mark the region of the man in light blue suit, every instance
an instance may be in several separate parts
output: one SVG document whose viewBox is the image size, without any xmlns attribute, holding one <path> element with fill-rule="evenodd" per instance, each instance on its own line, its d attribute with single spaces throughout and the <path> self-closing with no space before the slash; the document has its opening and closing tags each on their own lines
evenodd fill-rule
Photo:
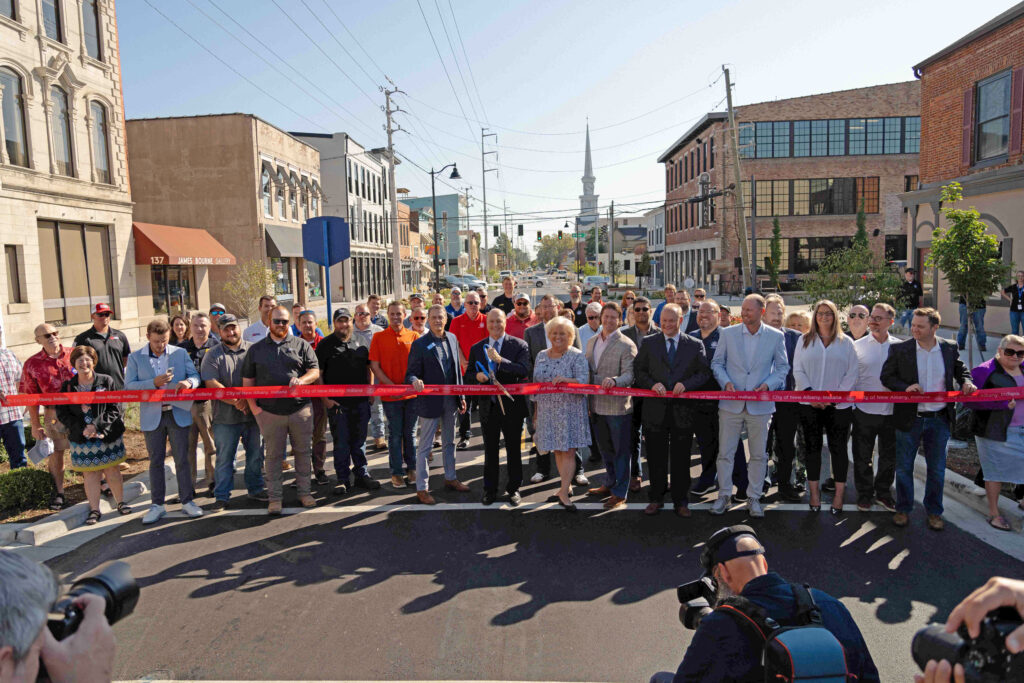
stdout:
<svg viewBox="0 0 1024 683">
<path fill-rule="evenodd" d="M 755 391 L 780 390 L 785 387 L 789 366 L 783 333 L 761 321 L 765 308 L 765 299 L 756 293 L 744 298 L 741 309 L 741 323 L 721 330 L 718 348 L 710 364 L 714 375 L 724 391 Z M 731 501 L 730 479 L 733 467 L 733 460 L 743 426 L 747 429 L 749 453 L 748 478 L 748 506 L 751 517 L 763 517 L 764 513 L 760 498 L 763 494 L 763 483 L 766 471 L 766 446 L 769 422 L 774 410 L 774 402 L 759 401 L 720 400 L 719 405 L 719 453 L 717 461 L 720 495 L 710 510 L 713 515 L 721 515 L 727 510 Z"/>
<path fill-rule="evenodd" d="M 150 463 L 149 469 L 152 498 L 150 510 L 143 517 L 143 524 L 155 523 L 166 514 L 164 464 L 166 457 L 166 443 L 170 440 L 182 508 L 186 515 L 193 518 L 202 516 L 203 511 L 193 500 L 195 494 L 188 454 L 189 429 L 192 423 L 191 409 L 192 401 L 144 402 L 140 404 L 140 425 L 144 433 Z M 187 352 L 182 348 L 169 345 L 170 329 L 166 319 L 159 318 L 150 322 L 147 327 L 148 344 L 130 354 L 126 368 L 125 389 L 134 391 L 158 389 L 173 390 L 197 388 L 200 382 L 199 375 Z"/>
</svg>

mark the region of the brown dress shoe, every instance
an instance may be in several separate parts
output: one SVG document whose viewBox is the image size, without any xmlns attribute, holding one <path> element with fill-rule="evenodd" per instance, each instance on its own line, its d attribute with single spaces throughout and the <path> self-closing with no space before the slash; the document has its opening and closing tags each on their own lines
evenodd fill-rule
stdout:
<svg viewBox="0 0 1024 683">
<path fill-rule="evenodd" d="M 691 517 L 691 512 L 687 506 L 681 505 L 675 508 L 675 513 L 680 517 L 687 518 Z"/>
<path fill-rule="evenodd" d="M 314 498 L 310 495 L 303 495 L 299 497 L 299 501 L 302 507 L 309 508 L 316 507 L 316 502 Z"/>
<path fill-rule="evenodd" d="M 893 516 L 893 524 L 898 527 L 906 527 L 909 523 L 909 518 L 907 514 L 900 512 L 896 512 Z"/>
<path fill-rule="evenodd" d="M 415 486 L 416 482 L 416 473 L 414 469 L 406 468 L 405 481 L 408 486 Z"/>
<path fill-rule="evenodd" d="M 609 499 L 605 502 L 603 507 L 608 510 L 612 510 L 626 507 L 626 499 L 613 495 L 611 495 Z"/>
<path fill-rule="evenodd" d="M 431 495 L 428 491 L 424 490 L 417 492 L 417 498 L 420 503 L 427 505 L 435 505 L 436 503 L 435 499 Z"/>
<path fill-rule="evenodd" d="M 405 488 L 407 484 L 404 478 L 398 475 L 391 475 L 391 483 L 392 487 L 396 489 L 400 489 Z"/>
<path fill-rule="evenodd" d="M 939 515 L 928 515 L 927 519 L 927 523 L 929 528 L 935 531 L 942 531 L 944 528 L 944 522 L 943 518 Z"/>
<path fill-rule="evenodd" d="M 653 502 L 648 504 L 644 510 L 644 514 L 650 516 L 656 515 L 659 513 L 662 503 L 655 503 Z"/>
<path fill-rule="evenodd" d="M 588 489 L 587 494 L 591 496 L 605 497 L 610 495 L 612 490 L 607 486 L 603 485 L 595 488 Z"/>
<path fill-rule="evenodd" d="M 382 450 L 387 448 L 387 441 L 383 438 L 376 438 L 374 441 L 374 445 L 376 450 Z"/>
<path fill-rule="evenodd" d="M 270 501 L 268 504 L 268 514 L 273 515 L 278 515 L 282 514 L 282 502 L 278 500 L 274 501 Z"/>
<path fill-rule="evenodd" d="M 466 492 L 470 491 L 470 487 L 456 479 L 454 480 L 445 480 L 445 488 L 459 492 Z"/>
<path fill-rule="evenodd" d="M 630 485 L 629 490 L 633 492 L 639 492 L 642 487 L 642 479 L 639 477 L 632 477 Z"/>
</svg>

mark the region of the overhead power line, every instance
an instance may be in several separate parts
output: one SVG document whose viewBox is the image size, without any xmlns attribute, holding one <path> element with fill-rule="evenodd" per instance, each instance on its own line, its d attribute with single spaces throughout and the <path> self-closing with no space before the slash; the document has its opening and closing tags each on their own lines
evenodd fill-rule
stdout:
<svg viewBox="0 0 1024 683">
<path fill-rule="evenodd" d="M 420 0 L 416 0 L 417 4 L 431 40 L 448 82 L 461 112 L 463 120 L 465 121 L 470 133 L 471 137 L 475 134 L 469 118 L 466 113 L 461 101 L 439 49 L 431 28 L 424 11 Z"/>
</svg>

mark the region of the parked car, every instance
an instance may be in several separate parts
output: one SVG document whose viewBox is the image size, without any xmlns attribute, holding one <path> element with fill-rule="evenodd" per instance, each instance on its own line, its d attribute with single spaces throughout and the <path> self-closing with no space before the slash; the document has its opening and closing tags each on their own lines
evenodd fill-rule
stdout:
<svg viewBox="0 0 1024 683">
<path fill-rule="evenodd" d="M 487 287 L 486 281 L 475 276 L 470 274 L 463 274 L 459 276 L 466 285 L 473 288 L 480 287 Z"/>
<path fill-rule="evenodd" d="M 584 292 L 590 291 L 595 287 L 600 287 L 603 293 L 607 293 L 609 285 L 609 278 L 606 276 L 601 276 L 594 275 L 585 277 L 581 286 Z"/>
<path fill-rule="evenodd" d="M 567 279 L 567 271 L 564 269 L 560 269 L 556 272 L 556 276 L 558 279 L 565 280 Z"/>
<path fill-rule="evenodd" d="M 547 284 L 547 279 L 543 276 L 539 275 L 535 275 L 532 279 L 534 283 L 535 287 L 539 288 L 546 287 L 548 283 Z"/>
<path fill-rule="evenodd" d="M 441 287 L 450 289 L 457 286 L 461 291 L 467 288 L 467 284 L 460 276 L 448 274 L 450 275 L 441 275 L 440 282 Z"/>
<path fill-rule="evenodd" d="M 512 271 L 510 270 L 501 270 L 499 273 L 499 279 L 502 280 L 506 277 L 512 276 Z"/>
</svg>

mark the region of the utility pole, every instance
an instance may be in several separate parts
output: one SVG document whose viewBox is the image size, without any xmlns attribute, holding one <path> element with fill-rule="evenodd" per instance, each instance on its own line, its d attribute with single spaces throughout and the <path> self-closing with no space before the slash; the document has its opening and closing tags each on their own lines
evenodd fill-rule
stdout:
<svg viewBox="0 0 1024 683">
<path fill-rule="evenodd" d="M 483 223 L 484 228 L 483 279 L 487 280 L 487 274 L 489 271 L 489 260 L 487 208 L 486 193 L 486 172 L 496 172 L 498 169 L 486 169 L 486 154 L 493 154 L 497 155 L 497 151 L 486 152 L 484 146 L 485 138 L 489 137 L 493 137 L 497 143 L 497 133 L 486 133 L 487 128 L 481 127 L 481 149 L 482 183 Z"/>
<path fill-rule="evenodd" d="M 745 287 L 753 287 L 753 279 L 750 270 L 750 260 L 748 249 L 746 224 L 744 214 L 744 206 L 742 186 L 742 178 L 740 166 L 740 153 L 738 133 L 733 105 L 730 75 L 729 69 L 722 65 L 725 79 L 730 139 L 733 152 L 733 165 L 735 186 L 734 191 L 737 218 L 736 227 L 740 253 L 742 273 L 742 281 Z M 753 214 L 755 208 L 751 206 Z"/>
<path fill-rule="evenodd" d="M 615 285 L 615 268 L 613 244 L 614 242 L 614 200 L 612 200 L 610 204 L 609 213 L 608 235 L 609 243 L 608 249 L 609 257 L 610 287 Z"/>
<path fill-rule="evenodd" d="M 514 270 L 513 260 L 514 250 L 512 243 L 512 239 L 510 235 L 508 217 L 507 203 L 503 201 L 504 223 L 504 232 L 506 239 L 506 259 L 509 270 Z"/>
<path fill-rule="evenodd" d="M 395 167 L 398 162 L 394 154 L 393 141 L 393 133 L 403 129 L 392 121 L 392 115 L 397 112 L 402 111 L 397 105 L 392 109 L 391 96 L 396 93 L 405 93 L 396 87 L 392 81 L 388 79 L 391 89 L 381 86 L 380 90 L 385 94 L 386 102 L 385 111 L 387 123 L 385 127 L 387 134 L 389 165 L 389 190 L 391 210 L 390 230 L 392 242 L 393 298 L 400 301 L 404 296 L 400 244 L 400 238 L 401 232 L 398 218 L 396 189 L 395 184 Z"/>
</svg>

